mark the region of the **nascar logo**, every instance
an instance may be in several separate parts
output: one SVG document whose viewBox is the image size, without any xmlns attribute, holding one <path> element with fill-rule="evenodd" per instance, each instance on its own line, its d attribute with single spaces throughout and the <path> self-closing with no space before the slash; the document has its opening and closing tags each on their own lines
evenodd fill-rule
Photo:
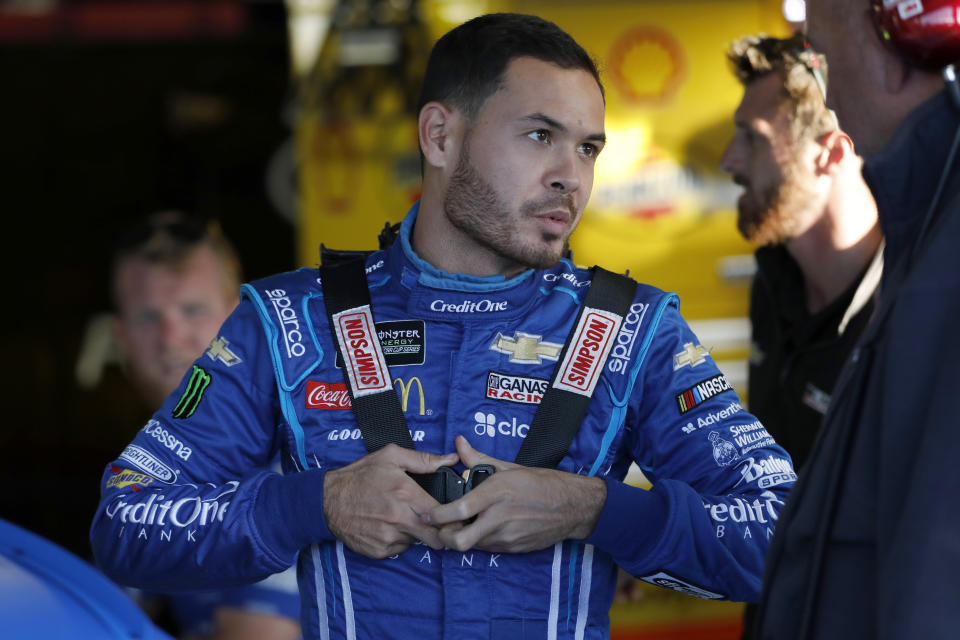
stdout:
<svg viewBox="0 0 960 640">
<path fill-rule="evenodd" d="M 680 414 L 683 415 L 705 401 L 723 392 L 731 389 L 731 386 L 723 374 L 722 373 L 702 381 L 680 393 L 675 397 Z"/>
</svg>

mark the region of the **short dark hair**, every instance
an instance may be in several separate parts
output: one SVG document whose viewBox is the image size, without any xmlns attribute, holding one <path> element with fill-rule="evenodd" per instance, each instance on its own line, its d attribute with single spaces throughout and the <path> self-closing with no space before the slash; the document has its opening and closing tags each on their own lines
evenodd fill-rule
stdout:
<svg viewBox="0 0 960 640">
<path fill-rule="evenodd" d="M 462 24 L 445 34 L 434 46 L 427 64 L 418 107 L 418 113 L 428 102 L 437 101 L 460 111 L 470 119 L 474 118 L 487 98 L 500 87 L 503 74 L 511 61 L 520 57 L 529 57 L 555 64 L 565 69 L 581 69 L 592 74 L 603 94 L 603 88 L 595 62 L 571 36 L 553 23 L 535 16 L 510 13 L 495 13 L 477 17 Z"/>
</svg>

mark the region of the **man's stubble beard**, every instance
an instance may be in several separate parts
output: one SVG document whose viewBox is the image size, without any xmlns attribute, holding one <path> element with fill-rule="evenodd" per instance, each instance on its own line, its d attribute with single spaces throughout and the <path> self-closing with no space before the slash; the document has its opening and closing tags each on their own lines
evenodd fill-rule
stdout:
<svg viewBox="0 0 960 640">
<path fill-rule="evenodd" d="M 782 176 L 781 180 L 767 188 L 760 195 L 759 200 L 749 199 L 738 204 L 738 228 L 745 240 L 758 245 L 782 244 L 795 236 L 803 221 L 806 213 L 816 196 L 815 191 L 807 186 L 807 182 L 815 178 L 801 163 L 799 154 L 794 154 L 782 168 Z"/>
<path fill-rule="evenodd" d="M 553 266 L 560 260 L 567 245 L 565 237 L 560 249 L 554 249 L 549 243 L 561 237 L 547 232 L 542 233 L 543 243 L 527 243 L 522 238 L 518 226 L 520 221 L 543 211 L 560 207 L 569 209 L 572 221 L 576 219 L 572 196 L 560 194 L 549 196 L 539 200 L 526 202 L 521 205 L 518 216 L 514 216 L 493 187 L 473 166 L 469 157 L 469 133 L 465 138 L 456 167 L 445 192 L 444 209 L 451 224 L 478 244 L 495 254 L 520 265 L 537 269 L 545 269 Z"/>
</svg>

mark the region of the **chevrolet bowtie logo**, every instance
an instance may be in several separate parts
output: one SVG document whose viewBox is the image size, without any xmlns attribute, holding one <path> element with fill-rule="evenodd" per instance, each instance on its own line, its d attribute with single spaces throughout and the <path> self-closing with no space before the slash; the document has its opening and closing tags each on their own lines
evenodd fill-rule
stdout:
<svg viewBox="0 0 960 640">
<path fill-rule="evenodd" d="M 694 345 L 692 342 L 684 343 L 684 350 L 674 356 L 674 371 L 682 367 L 688 365 L 694 367 L 705 361 L 705 358 L 709 356 L 709 351 L 701 345 Z"/>
<path fill-rule="evenodd" d="M 228 348 L 229 343 L 224 337 L 219 337 L 212 341 L 205 354 L 214 361 L 219 360 L 229 367 L 242 362 L 242 359 Z"/>
<path fill-rule="evenodd" d="M 508 338 L 499 332 L 489 349 L 502 353 L 510 355 L 509 362 L 532 364 L 540 364 L 544 358 L 554 361 L 558 360 L 563 345 L 550 342 L 542 342 L 540 336 L 517 331 L 513 338 Z"/>
</svg>

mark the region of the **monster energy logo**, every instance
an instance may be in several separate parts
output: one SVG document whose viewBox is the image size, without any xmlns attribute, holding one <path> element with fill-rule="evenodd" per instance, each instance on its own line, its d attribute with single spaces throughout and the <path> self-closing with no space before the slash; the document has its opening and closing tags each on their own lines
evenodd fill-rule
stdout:
<svg viewBox="0 0 960 640">
<path fill-rule="evenodd" d="M 184 391 L 173 411 L 173 417 L 177 419 L 186 419 L 193 415 L 212 379 L 211 375 L 197 365 L 193 365 L 192 373 Z"/>
</svg>

